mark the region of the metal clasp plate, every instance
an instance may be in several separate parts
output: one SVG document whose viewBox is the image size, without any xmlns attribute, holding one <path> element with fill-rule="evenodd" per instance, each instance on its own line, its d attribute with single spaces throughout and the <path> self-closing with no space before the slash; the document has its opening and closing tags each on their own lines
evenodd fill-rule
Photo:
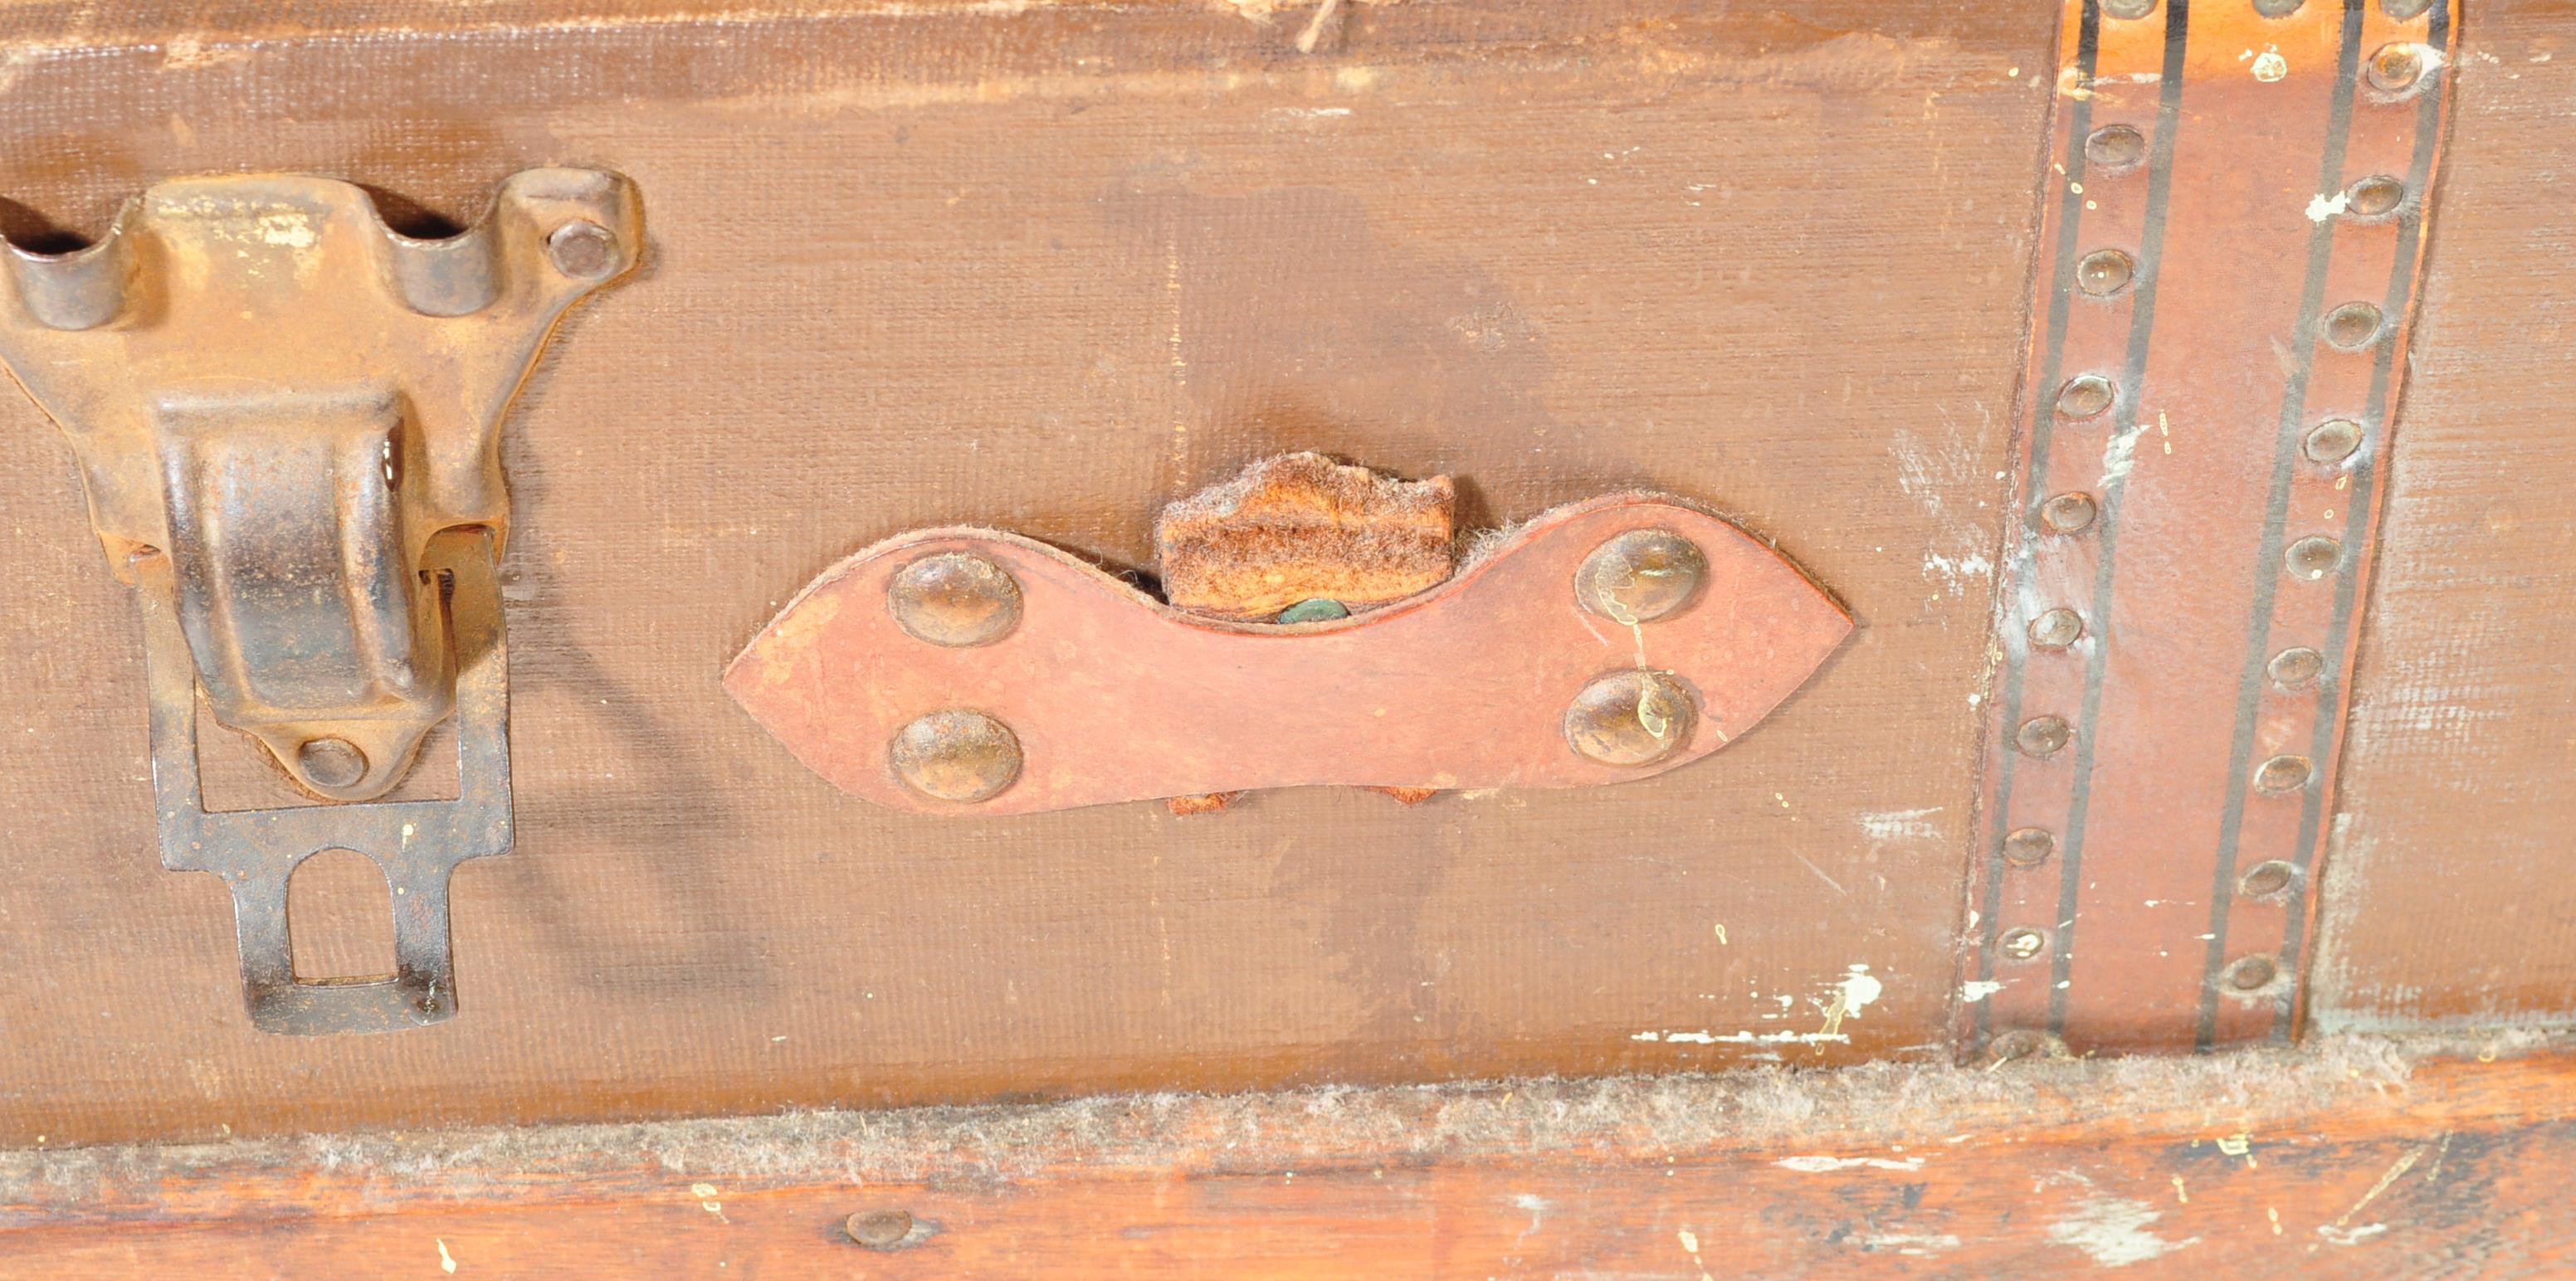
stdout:
<svg viewBox="0 0 2576 1281">
<path fill-rule="evenodd" d="M 152 672 L 154 752 L 166 865 L 218 873 L 234 885 L 249 1002 L 259 1027 L 292 1032 L 363 1030 L 445 1019 L 454 1010 L 444 903 L 448 868 L 509 847 L 505 671 L 494 573 L 509 515 L 497 444 L 500 420 L 559 317 L 577 299 L 632 267 L 640 240 L 640 206 L 632 186 L 615 173 L 549 167 L 511 176 L 482 222 L 452 239 L 421 241 L 390 231 L 361 187 L 306 175 L 243 175 L 164 181 L 129 202 L 99 243 L 70 255 L 0 254 L 0 360 L 67 434 L 82 469 L 93 520 L 115 571 L 142 591 Z M 306 855 L 347 847 L 375 859 L 394 888 L 398 975 L 381 983 L 298 984 L 286 946 L 285 879 Z M 195 702 L 200 690 L 218 722 L 256 738 L 299 787 L 328 802 L 374 801 L 403 779 L 426 732 L 459 710 L 462 759 L 459 800 L 207 814 L 200 803 L 195 760 Z"/>
</svg>

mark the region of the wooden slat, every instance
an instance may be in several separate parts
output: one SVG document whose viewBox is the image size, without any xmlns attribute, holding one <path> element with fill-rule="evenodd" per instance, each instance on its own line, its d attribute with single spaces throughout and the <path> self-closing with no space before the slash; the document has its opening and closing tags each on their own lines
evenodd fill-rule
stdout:
<svg viewBox="0 0 2576 1281">
<path fill-rule="evenodd" d="M 297 1141 L 0 1156 L 0 1276 L 56 1277 L 114 1270 L 206 1276 L 390 1274 L 523 1275 L 855 1276 L 1204 1275 L 1217 1276 L 1842 1275 L 1859 1268 L 1942 1276 L 2119 1269 L 2120 1276 L 2548 1275 L 2576 1264 L 2576 1218 L 2561 1198 L 2576 1146 L 2576 1056 L 2548 1052 L 2487 1062 L 2461 1048 L 2344 1040 L 2316 1048 L 2161 1061 L 2019 1063 L 1997 1070 L 1882 1066 L 1842 1072 L 1198 1098 L 1168 1096 L 1049 1106 Z M 900 1210 L 919 1223 L 904 1249 L 868 1251 L 841 1233 L 847 1215 Z"/>
</svg>

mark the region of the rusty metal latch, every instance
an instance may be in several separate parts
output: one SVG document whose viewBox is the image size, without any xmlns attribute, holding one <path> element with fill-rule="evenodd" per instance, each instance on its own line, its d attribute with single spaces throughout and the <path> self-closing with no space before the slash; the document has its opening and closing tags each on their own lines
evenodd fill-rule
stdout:
<svg viewBox="0 0 2576 1281">
<path fill-rule="evenodd" d="M 627 180 L 613 173 L 549 167 L 511 176 L 481 223 L 452 239 L 420 241 L 389 230 L 362 188 L 319 177 L 256 174 L 164 181 L 129 202 L 98 244 L 64 256 L 8 251 L 0 307 L 0 359 L 71 440 L 111 568 L 141 592 L 153 699 L 152 740 L 164 866 L 219 874 L 234 894 L 248 1003 L 257 1027 L 287 1033 L 382 1030 L 443 1020 L 455 1012 L 445 903 L 448 872 L 462 859 L 505 852 L 511 844 L 503 632 L 494 580 L 509 513 L 498 451 L 499 422 L 558 319 L 572 302 L 632 267 L 640 240 L 640 203 Z M 375 980 L 298 981 L 287 942 L 286 880 L 305 856 L 337 847 L 374 858 L 394 890 L 396 975 Z M 301 789 L 333 805 L 209 814 L 197 784 L 195 717 L 199 693 L 219 723 L 254 737 Z M 371 804 L 407 775 L 424 734 L 458 713 L 461 769 L 457 800 Z"/>
</svg>

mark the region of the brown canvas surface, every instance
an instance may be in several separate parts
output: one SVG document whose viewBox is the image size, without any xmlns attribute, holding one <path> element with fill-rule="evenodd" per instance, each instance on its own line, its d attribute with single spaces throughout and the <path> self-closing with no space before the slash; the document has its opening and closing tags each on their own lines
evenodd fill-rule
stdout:
<svg viewBox="0 0 2576 1281">
<path fill-rule="evenodd" d="M 1356 4 L 1311 55 L 1294 46 L 1309 11 L 1217 4 L 819 7 L 751 16 L 531 2 L 475 7 L 7 8 L 0 27 L 33 40 L 0 77 L 0 160 L 15 234 L 98 232 L 123 198 L 165 174 L 272 168 L 349 177 L 417 205 L 416 226 L 469 221 L 507 173 L 544 162 L 614 167 L 640 184 L 650 245 L 638 276 L 578 309 L 536 371 L 506 433 L 515 511 L 508 561 L 519 848 L 456 877 L 459 1019 L 402 1035 L 301 1040 L 256 1035 L 239 1008 L 227 899 L 213 878 L 160 871 L 152 838 L 135 606 L 101 564 L 60 434 L 12 390 L 1 403 L 0 832 L 0 1144 L 1004 1098 L 1099 1090 L 1592 1072 L 1945 1054 L 2007 452 L 2019 373 L 2056 6 L 1805 5 L 1793 16 L 1674 2 Z M 1274 792 L 1192 820 L 1147 803 L 990 821 L 901 816 L 839 794 L 800 767 L 723 696 L 722 665 L 805 581 L 851 551 L 910 527 L 981 522 L 1137 566 L 1159 505 L 1290 448 L 1460 481 L 1462 523 L 1489 527 L 1612 489 L 1648 486 L 1712 504 L 1771 538 L 1855 614 L 1854 638 L 1758 730 L 1703 763 L 1633 786 L 1396 803 L 1361 791 Z M 2427 601 L 2371 616 L 2348 798 L 2386 811 L 2350 893 L 2329 873 L 2334 1017 L 2506 1014 L 2545 1007 L 2563 981 L 2452 999 L 2507 954 L 2471 914 L 2576 897 L 2576 880 L 2545 867 L 2568 686 L 2523 573 L 2566 575 L 2569 520 L 2540 493 L 2564 363 L 2538 342 L 2566 215 L 2522 172 L 2563 71 L 2469 59 L 2377 598 Z M 2462 644 L 2430 601 L 2476 612 L 2503 653 L 2463 655 L 2438 680 L 2475 738 L 2423 738 L 2403 656 Z M 2395 925 L 2458 824 L 2445 792 L 2469 786 L 2493 879 L 2440 901 L 2455 923 Z M 343 864 L 313 898 L 317 955 L 357 958 L 369 887 Z M 2497 4 L 2473 14 L 2466 47 L 2527 61 L 2566 24 Z M 282 799 L 239 743 L 211 742 L 208 763 L 235 804 Z M 2500 502 L 2539 537 L 2515 571 L 2490 527 Z M 1818 1040 L 1859 965 L 1877 993 Z M 2518 460 L 2478 452 L 2497 431 L 2525 442 Z"/>
</svg>

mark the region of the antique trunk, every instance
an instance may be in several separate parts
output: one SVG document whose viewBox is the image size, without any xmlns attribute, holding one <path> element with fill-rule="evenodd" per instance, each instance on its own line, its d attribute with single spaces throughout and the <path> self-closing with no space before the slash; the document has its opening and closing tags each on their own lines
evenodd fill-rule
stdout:
<svg viewBox="0 0 2576 1281">
<path fill-rule="evenodd" d="M 2569 402 L 2576 9 L 2543 0 L 1132 1 L 710 5 L 634 0 L 112 5 L 0 5 L 0 354 L 21 389 L 0 400 L 0 790 L 0 1274 L 693 1273 L 1790 1274 L 1870 1267 L 1977 1276 L 2046 1268 L 2546 1274 L 2576 1250 L 2551 1179 L 2576 1144 L 2560 1031 L 2576 1022 L 2575 760 Z"/>
</svg>

